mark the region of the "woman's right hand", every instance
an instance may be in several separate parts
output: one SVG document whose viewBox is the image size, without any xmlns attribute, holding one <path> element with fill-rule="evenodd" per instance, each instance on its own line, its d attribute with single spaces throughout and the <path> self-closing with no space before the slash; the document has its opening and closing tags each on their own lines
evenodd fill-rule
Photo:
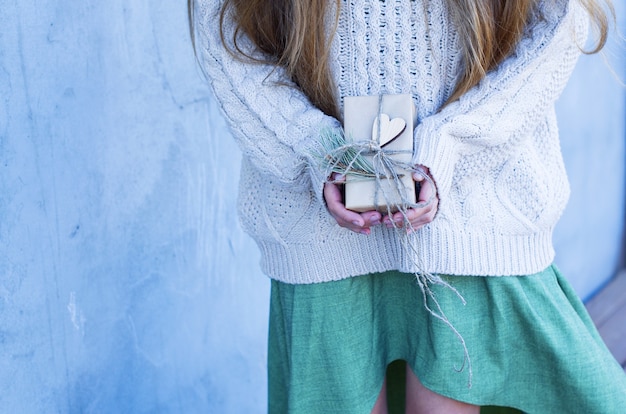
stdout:
<svg viewBox="0 0 626 414">
<path fill-rule="evenodd" d="M 342 192 L 340 187 L 341 183 L 345 182 L 345 177 L 338 174 L 333 174 L 332 178 L 332 182 L 325 183 L 323 193 L 327 207 L 331 215 L 337 222 L 340 226 L 360 234 L 370 235 L 371 231 L 370 227 L 381 224 L 382 215 L 377 211 L 370 211 L 359 213 L 346 209 L 343 199 Z"/>
</svg>

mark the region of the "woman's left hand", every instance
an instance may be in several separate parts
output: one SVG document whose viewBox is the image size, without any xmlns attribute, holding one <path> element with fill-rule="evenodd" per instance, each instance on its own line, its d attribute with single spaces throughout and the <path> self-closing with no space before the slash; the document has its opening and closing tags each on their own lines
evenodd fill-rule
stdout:
<svg viewBox="0 0 626 414">
<path fill-rule="evenodd" d="M 401 212 L 397 212 L 391 216 L 384 216 L 383 223 L 389 228 L 395 227 L 406 228 L 409 233 L 416 230 L 433 221 L 438 209 L 438 198 L 436 188 L 429 171 L 426 167 L 420 166 L 418 168 L 421 172 L 413 172 L 413 179 L 420 184 L 420 188 L 417 203 L 426 203 L 430 200 L 432 201 L 423 207 L 419 208 L 413 208 L 406 211 L 406 219 L 409 223 L 405 223 L 405 218 Z M 425 175 L 429 176 L 430 180 L 425 179 Z"/>
</svg>

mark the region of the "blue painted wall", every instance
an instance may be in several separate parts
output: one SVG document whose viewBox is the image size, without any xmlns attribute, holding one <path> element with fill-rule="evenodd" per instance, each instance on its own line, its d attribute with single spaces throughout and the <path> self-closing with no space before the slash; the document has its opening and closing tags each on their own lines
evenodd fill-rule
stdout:
<svg viewBox="0 0 626 414">
<path fill-rule="evenodd" d="M 185 1 L 162 2 L 109 0 L 74 2 L 3 1 L 0 25 L 0 413 L 222 413 L 263 412 L 265 404 L 265 343 L 269 281 L 258 271 L 258 250 L 238 227 L 235 204 L 239 154 L 196 67 L 187 36 Z M 555 236 L 559 263 L 581 295 L 587 296 L 615 272 L 623 225 L 624 197 L 624 92 L 598 57 L 584 58 L 559 105 L 564 151 L 573 186 L 572 200 Z M 623 49 L 612 48 L 608 54 L 615 70 L 626 76 Z"/>
<path fill-rule="evenodd" d="M 581 57 L 571 80 L 557 104 L 561 134 L 561 143 L 572 190 L 570 202 L 555 232 L 554 240 L 557 251 L 556 263 L 569 279 L 578 293 L 584 298 L 590 298 L 618 269 L 622 250 L 626 191 L 625 177 L 626 147 L 626 56 L 626 42 L 614 34 L 601 55 L 585 56 Z M 617 10 L 618 26 L 622 34 L 626 26 L 626 4 L 622 1 L 614 1 Z"/>
</svg>

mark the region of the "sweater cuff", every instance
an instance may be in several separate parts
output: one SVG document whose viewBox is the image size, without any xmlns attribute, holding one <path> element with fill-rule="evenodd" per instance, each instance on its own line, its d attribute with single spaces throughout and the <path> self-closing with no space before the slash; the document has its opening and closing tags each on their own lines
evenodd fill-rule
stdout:
<svg viewBox="0 0 626 414">
<path fill-rule="evenodd" d="M 311 182 L 311 189 L 317 200 L 323 205 L 325 205 L 325 202 L 323 194 L 324 183 L 325 183 L 327 178 L 324 171 L 317 165 L 315 160 L 309 159 L 308 164 L 309 175 Z"/>
<path fill-rule="evenodd" d="M 454 167 L 459 157 L 457 143 L 453 137 L 445 132 L 441 125 L 437 130 L 435 122 L 429 122 L 427 121 L 417 126 L 414 135 L 414 145 L 415 149 L 413 159 L 413 165 L 422 165 L 428 168 L 436 186 L 439 199 L 446 199 L 451 189 L 454 171 Z"/>
<path fill-rule="evenodd" d="M 325 200 L 323 194 L 324 183 L 328 180 L 328 172 L 324 167 L 320 159 L 320 155 L 323 151 L 320 138 L 321 134 L 324 129 L 336 129 L 341 130 L 341 126 L 339 122 L 333 119 L 327 126 L 321 126 L 314 139 L 308 140 L 304 148 L 299 151 L 305 155 L 307 164 L 308 174 L 311 184 L 311 190 L 319 202 L 323 205 L 325 205 Z"/>
</svg>

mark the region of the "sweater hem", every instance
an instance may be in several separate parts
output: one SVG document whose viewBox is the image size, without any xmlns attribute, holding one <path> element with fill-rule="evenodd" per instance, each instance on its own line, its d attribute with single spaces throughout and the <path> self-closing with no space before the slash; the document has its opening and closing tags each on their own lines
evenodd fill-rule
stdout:
<svg viewBox="0 0 626 414">
<path fill-rule="evenodd" d="M 427 273 L 461 276 L 522 276 L 536 273 L 545 269 L 553 262 L 555 254 L 552 244 L 552 230 L 536 234 L 504 237 L 495 237 L 483 234 L 468 234 L 460 235 L 454 232 L 425 228 L 411 237 L 415 252 L 410 254 L 404 247 L 399 235 L 390 233 L 390 237 L 362 236 L 315 245 L 303 243 L 289 245 L 267 241 L 258 241 L 262 257 L 261 264 L 262 271 L 270 278 L 290 284 L 307 284 L 334 281 L 361 275 L 395 270 L 407 273 Z M 385 231 L 391 233 L 388 229 L 378 228 L 373 231 Z M 355 250 L 363 253 L 354 255 Z"/>
</svg>

